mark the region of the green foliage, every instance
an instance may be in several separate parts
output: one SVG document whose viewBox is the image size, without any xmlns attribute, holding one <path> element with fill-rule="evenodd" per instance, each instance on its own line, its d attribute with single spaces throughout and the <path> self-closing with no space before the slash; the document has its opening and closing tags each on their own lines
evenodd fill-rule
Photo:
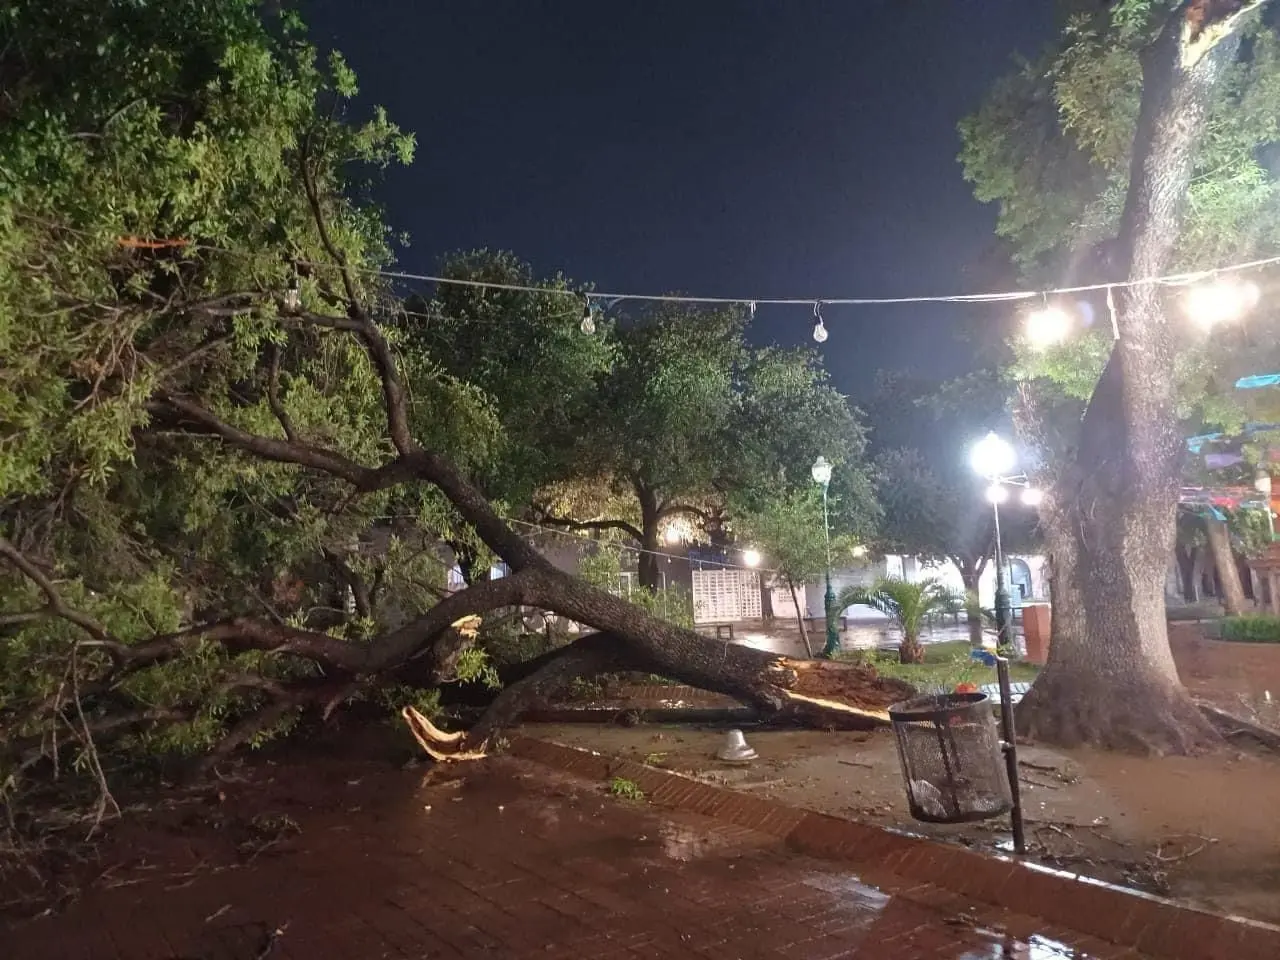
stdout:
<svg viewBox="0 0 1280 960">
<path fill-rule="evenodd" d="M 1263 643 L 1280 643 L 1280 617 L 1263 614 L 1246 614 L 1223 618 L 1220 623 L 1220 636 L 1222 640 L 1240 642 Z"/>
<path fill-rule="evenodd" d="M 614 776 L 609 783 L 609 791 L 611 795 L 620 799 L 639 802 L 645 800 L 645 794 L 635 782 L 628 779 Z"/>
<path fill-rule="evenodd" d="M 1022 62 L 992 87 L 979 110 L 960 124 L 961 163 L 978 199 L 998 205 L 997 234 L 1004 239 L 1026 282 L 1043 286 L 1116 280 L 1124 266 L 1111 255 L 1129 179 L 1130 158 L 1142 90 L 1140 52 L 1160 28 L 1175 4 L 1150 0 L 1129 0 L 1072 15 L 1053 47 L 1033 62 Z M 1273 107 L 1280 94 L 1280 35 L 1272 18 L 1255 18 L 1246 25 L 1240 55 L 1214 93 L 1207 128 L 1199 146 L 1172 269 L 1197 269 L 1274 254 L 1280 246 L 1280 183 L 1274 163 L 1275 144 L 1280 141 L 1280 119 Z M 1180 415 L 1191 423 L 1238 431 L 1257 396 L 1241 396 L 1231 386 L 1244 373 L 1271 372 L 1280 361 L 1272 337 L 1257 337 L 1257 326 L 1274 322 L 1274 309 L 1265 301 L 1248 321 L 1255 332 L 1220 330 L 1207 339 L 1188 322 L 1178 301 L 1182 291 L 1170 289 L 1168 310 L 1181 350 L 1169 377 L 1178 386 Z M 1021 346 L 1009 376 L 1031 386 L 1040 419 L 1057 419 L 1054 408 L 1063 408 L 1071 433 L 1046 438 L 1050 452 L 1071 447 L 1080 403 L 1091 396 L 1112 345 L 1103 296 L 1068 297 L 1062 306 L 1087 316 L 1093 325 L 1059 346 L 1034 354 Z"/>
<path fill-rule="evenodd" d="M 838 659 L 871 665 L 882 675 L 903 680 L 918 687 L 939 686 L 952 691 L 958 684 L 969 683 L 979 686 L 997 682 L 997 674 L 994 667 L 987 667 L 970 656 L 971 647 L 964 641 L 929 643 L 924 646 L 924 663 L 901 664 L 898 654 L 875 650 L 843 652 L 836 655 Z M 1012 682 L 1034 682 L 1040 670 L 1034 663 L 1010 662 L 1010 677 Z"/>
<path fill-rule="evenodd" d="M 753 547 L 761 553 L 763 566 L 774 570 L 791 587 L 817 580 L 826 570 L 828 554 L 821 492 L 811 483 L 808 488 L 780 494 L 755 510 L 746 509 L 736 512 L 734 530 L 740 541 Z M 849 556 L 855 544 L 853 537 L 838 533 L 831 540 L 831 555 L 837 563 Z"/>
<path fill-rule="evenodd" d="M 360 642 L 435 601 L 446 572 L 432 545 L 453 521 L 438 493 L 416 488 L 351 499 L 346 486 L 297 468 L 239 454 L 187 432 L 157 409 L 158 396 L 190 397 L 234 427 L 277 438 L 288 432 L 361 462 L 378 463 L 387 452 L 380 380 L 360 344 L 343 332 L 297 323 L 284 306 L 286 290 L 297 281 L 302 312 L 344 318 L 328 244 L 350 265 L 359 299 L 380 306 L 391 299 L 373 270 L 390 261 L 387 233 L 376 208 L 361 200 L 364 175 L 412 158 L 413 144 L 378 108 L 364 121 L 352 118 L 355 77 L 338 55 L 321 59 L 292 14 L 268 24 L 252 0 L 40 4 L 19 0 L 0 11 L 5 106 L 0 143 L 0 532 L 42 565 L 67 603 L 87 613 L 128 646 L 203 620 L 251 612 Z M 102 650 L 62 619 L 36 618 L 5 628 L 0 650 L 0 722 L 16 746 L 48 734 L 52 720 L 32 706 L 50 702 L 71 713 L 69 690 L 78 682 L 90 727 L 123 708 L 154 712 L 170 722 L 121 728 L 109 746 L 122 751 L 191 754 L 209 749 L 234 722 L 265 703 L 269 684 L 312 678 L 315 668 L 290 658 L 191 644 L 180 656 L 124 677 L 105 697 L 91 685 L 109 666 Z M 418 354 L 401 363 L 413 396 L 413 428 L 421 441 L 470 465 L 499 443 L 502 421 L 484 393 Z M 0 611 L 36 611 L 47 601 L 16 569 L 0 566 Z M 292 728 L 295 712 L 251 736 L 253 747 Z M 369 588 L 369 609 L 345 610 L 355 580 Z M 319 230 L 308 182 L 327 228 L 328 245 Z"/>
<path fill-rule="evenodd" d="M 421 350 L 444 371 L 482 393 L 501 429 L 498 439 L 477 462 L 476 476 L 491 497 L 518 504 L 527 503 L 538 489 L 572 472 L 579 424 L 591 415 L 597 380 L 607 374 L 617 352 L 611 325 L 602 318 L 594 336 L 582 335 L 579 326 L 584 303 L 577 297 L 564 294 L 574 286 L 562 276 L 539 282 L 528 265 L 509 253 L 480 250 L 453 255 L 442 266 L 442 274 L 455 279 L 540 287 L 539 292 L 504 291 L 443 284 L 433 299 L 410 298 L 396 323 L 404 329 L 404 344 Z"/>
<path fill-rule="evenodd" d="M 603 542 L 582 553 L 578 560 L 578 575 L 590 585 L 622 597 L 651 615 L 689 629 L 694 626 L 692 599 L 688 592 L 677 585 L 661 586 L 653 590 L 637 588 L 625 589 L 622 574 L 622 548 L 613 543 Z"/>
<path fill-rule="evenodd" d="M 785 491 L 812 487 L 809 468 L 820 453 L 835 465 L 830 495 L 834 524 L 864 534 L 877 519 L 873 491 L 862 460 L 865 434 L 847 400 L 833 389 L 816 353 L 806 350 L 752 349 L 746 340 L 747 317 L 740 308 L 701 309 L 664 304 L 604 326 L 596 335 L 613 338 L 612 366 L 595 380 L 595 391 L 582 422 L 575 424 L 570 472 L 543 494 L 546 511 L 583 520 L 614 519 L 638 526 L 651 547 L 656 543 L 660 525 L 678 517 L 719 518 L 733 498 L 736 507 L 758 510 Z"/>
</svg>

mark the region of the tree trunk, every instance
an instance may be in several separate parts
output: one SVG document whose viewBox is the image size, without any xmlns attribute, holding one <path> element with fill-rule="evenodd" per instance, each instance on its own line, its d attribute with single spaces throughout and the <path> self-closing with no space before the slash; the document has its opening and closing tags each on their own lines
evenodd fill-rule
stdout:
<svg viewBox="0 0 1280 960">
<path fill-rule="evenodd" d="M 661 585 L 661 570 L 660 563 L 662 559 L 659 555 L 662 546 L 659 526 L 661 518 L 657 495 L 642 485 L 636 485 L 636 493 L 641 509 L 641 551 L 638 558 L 638 579 L 641 587 L 651 592 L 656 592 Z"/>
<path fill-rule="evenodd" d="M 1196 549 L 1179 546 L 1175 547 L 1176 559 L 1179 572 L 1181 590 L 1184 601 L 1190 605 L 1199 602 L 1199 589 L 1196 574 Z"/>
<path fill-rule="evenodd" d="M 966 597 L 965 605 L 970 647 L 981 649 L 984 645 L 983 625 L 980 604 L 977 599 L 979 594 L 979 586 L 982 567 L 976 564 L 969 558 L 961 558 L 956 564 L 959 569 Z"/>
<path fill-rule="evenodd" d="M 1240 615 L 1245 609 L 1245 595 L 1230 538 L 1230 533 L 1226 523 L 1214 516 L 1206 516 L 1204 520 L 1208 547 L 1213 560 L 1219 586 L 1219 595 L 1226 614 L 1230 616 Z"/>
<path fill-rule="evenodd" d="M 787 583 L 793 603 L 795 611 L 800 634 L 809 658 L 812 659 L 814 654 L 807 630 L 804 615 L 799 603 L 795 585 L 788 580 Z"/>
<path fill-rule="evenodd" d="M 901 664 L 919 664 L 924 662 L 925 656 L 924 648 L 918 637 L 905 635 L 899 646 L 899 658 Z"/>
<path fill-rule="evenodd" d="M 1021 732 L 1061 746 L 1087 743 L 1142 752 L 1190 752 L 1222 741 L 1181 686 L 1169 647 L 1164 604 L 1164 581 L 1174 542 L 1179 468 L 1183 450 L 1174 397 L 1174 336 L 1158 284 L 1141 283 L 1115 291 L 1118 339 L 1083 419 L 1074 458 L 1063 467 L 1041 513 L 1052 563 L 1055 612 L 1048 664 L 1016 713 Z M 1190 0 L 1181 4 L 1143 56 L 1143 93 L 1131 160 L 1130 179 L 1117 243 L 1126 277 L 1134 281 L 1167 273 L 1181 226 L 1181 212 L 1212 93 L 1239 46 L 1237 6 Z"/>
</svg>

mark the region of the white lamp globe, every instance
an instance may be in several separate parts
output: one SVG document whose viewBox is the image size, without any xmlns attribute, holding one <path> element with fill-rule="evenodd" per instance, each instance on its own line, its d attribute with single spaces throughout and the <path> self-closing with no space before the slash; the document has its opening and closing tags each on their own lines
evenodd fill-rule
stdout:
<svg viewBox="0 0 1280 960">
<path fill-rule="evenodd" d="M 990 432 L 973 446 L 971 453 L 971 466 L 981 477 L 994 478 L 1009 474 L 1015 465 L 1016 455 L 1011 445 L 994 432 Z"/>
</svg>

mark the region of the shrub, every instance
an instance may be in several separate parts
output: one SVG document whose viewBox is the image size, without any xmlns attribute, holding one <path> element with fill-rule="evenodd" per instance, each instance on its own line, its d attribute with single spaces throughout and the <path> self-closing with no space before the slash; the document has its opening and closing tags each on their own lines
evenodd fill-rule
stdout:
<svg viewBox="0 0 1280 960">
<path fill-rule="evenodd" d="M 1220 635 L 1223 640 L 1239 642 L 1270 643 L 1280 643 L 1280 617 L 1266 614 L 1246 614 L 1224 618 L 1221 622 Z"/>
</svg>

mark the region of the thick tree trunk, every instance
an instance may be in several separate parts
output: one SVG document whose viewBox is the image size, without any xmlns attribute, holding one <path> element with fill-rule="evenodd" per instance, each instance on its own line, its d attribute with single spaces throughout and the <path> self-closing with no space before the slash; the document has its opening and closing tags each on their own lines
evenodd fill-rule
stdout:
<svg viewBox="0 0 1280 960">
<path fill-rule="evenodd" d="M 1184 601 L 1190 605 L 1199 602 L 1199 586 L 1197 580 L 1197 564 L 1196 549 L 1177 546 L 1176 551 L 1176 559 L 1179 572 L 1181 591 Z"/>
<path fill-rule="evenodd" d="M 899 659 L 901 664 L 919 664 L 924 662 L 925 656 L 924 648 L 917 637 L 904 636 L 899 647 Z"/>
<path fill-rule="evenodd" d="M 1174 546 L 1179 463 L 1183 451 L 1174 398 L 1174 336 L 1158 284 L 1139 283 L 1116 292 L 1118 340 L 1085 414 L 1074 459 L 1063 468 L 1041 514 L 1054 567 L 1055 616 L 1048 663 L 1016 714 L 1021 731 L 1043 741 L 1066 745 L 1085 743 L 1144 752 L 1189 752 L 1221 741 L 1180 684 L 1168 643 L 1163 593 L 1168 558 Z M 1138 280 L 1166 273 L 1181 225 L 1181 213 L 1213 89 L 1239 48 L 1237 5 L 1191 0 L 1180 5 L 1143 57 L 1143 93 L 1118 244 L 1127 278 Z"/>
<path fill-rule="evenodd" d="M 808 655 L 811 659 L 815 656 L 808 633 L 804 615 L 798 600 L 798 595 L 794 584 L 789 581 L 787 583 L 793 603 L 799 631 Z"/>
<path fill-rule="evenodd" d="M 1230 532 L 1226 523 L 1216 517 L 1208 516 L 1204 520 L 1208 545 L 1213 561 L 1219 587 L 1219 594 L 1226 615 L 1235 616 L 1244 612 L 1246 603 L 1244 590 L 1230 539 Z"/>
<path fill-rule="evenodd" d="M 637 486 L 636 492 L 641 508 L 641 530 L 642 534 L 641 549 L 638 560 L 638 579 L 641 587 L 653 593 L 661 587 L 660 551 L 662 546 L 660 532 L 661 515 L 657 495 L 642 486 Z"/>
<path fill-rule="evenodd" d="M 966 597 L 966 617 L 968 628 L 970 647 L 981 649 L 984 645 L 983 624 L 980 609 L 980 603 L 977 602 L 982 566 L 976 564 L 968 558 L 963 558 L 957 563 Z"/>
</svg>

